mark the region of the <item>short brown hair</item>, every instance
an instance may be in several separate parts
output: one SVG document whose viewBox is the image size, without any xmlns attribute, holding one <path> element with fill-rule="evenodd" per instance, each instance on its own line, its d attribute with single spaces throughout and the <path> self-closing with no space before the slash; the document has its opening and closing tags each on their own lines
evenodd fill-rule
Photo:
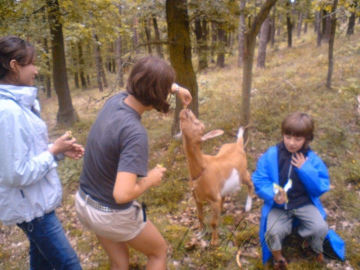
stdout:
<svg viewBox="0 0 360 270">
<path fill-rule="evenodd" d="M 165 113 L 169 111 L 170 104 L 168 103 L 167 98 L 170 92 L 172 83 L 175 81 L 175 72 L 171 66 L 164 60 L 154 56 L 148 56 L 140 59 L 135 63 L 130 73 L 127 83 L 126 89 L 128 93 L 132 95 L 145 106 L 153 106 L 158 111 Z"/>
<path fill-rule="evenodd" d="M 0 38 L 0 79 L 6 76 L 11 70 L 10 65 L 10 60 L 16 60 L 19 65 L 25 66 L 33 62 L 35 55 L 35 49 L 31 44 L 24 40 L 18 37 L 14 36 L 6 36 Z"/>
<path fill-rule="evenodd" d="M 290 114 L 284 119 L 282 123 L 281 128 L 282 135 L 290 135 L 294 136 L 305 137 L 306 141 L 306 144 L 313 140 L 314 124 L 313 120 L 308 114 L 300 112 L 295 112 Z"/>
</svg>

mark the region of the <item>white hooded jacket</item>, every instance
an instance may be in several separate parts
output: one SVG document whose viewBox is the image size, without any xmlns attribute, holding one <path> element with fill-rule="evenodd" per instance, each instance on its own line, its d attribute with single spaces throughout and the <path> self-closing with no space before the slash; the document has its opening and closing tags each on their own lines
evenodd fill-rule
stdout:
<svg viewBox="0 0 360 270">
<path fill-rule="evenodd" d="M 7 85 L 0 85 L 0 220 L 6 225 L 8 225 L 30 221 L 52 211 L 60 205 L 62 196 L 61 184 L 58 176 L 56 170 L 57 165 L 52 154 L 48 150 L 48 137 L 46 124 L 37 114 L 39 111 L 39 105 L 36 99 L 37 91 L 36 87 L 31 87 Z"/>
</svg>

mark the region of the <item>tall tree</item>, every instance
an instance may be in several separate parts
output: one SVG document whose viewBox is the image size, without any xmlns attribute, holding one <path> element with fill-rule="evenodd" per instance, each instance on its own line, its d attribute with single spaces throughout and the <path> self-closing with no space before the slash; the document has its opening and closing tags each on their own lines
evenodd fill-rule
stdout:
<svg viewBox="0 0 360 270">
<path fill-rule="evenodd" d="M 198 87 L 196 79 L 196 75 L 193 68 L 192 61 L 191 45 L 189 27 L 189 21 L 187 7 L 187 0 L 166 0 L 166 17 L 168 29 L 168 38 L 170 61 L 176 72 L 177 78 L 177 82 L 181 85 L 189 89 L 193 97 L 193 100 L 190 107 L 197 117 L 199 113 L 198 108 Z M 179 129 L 179 112 L 182 107 L 181 103 L 177 98 L 174 120 L 172 128 L 172 133 L 175 134 Z"/>
<path fill-rule="evenodd" d="M 250 120 L 250 95 L 252 83 L 252 74 L 254 53 L 256 41 L 256 37 L 259 32 L 261 25 L 268 15 L 271 9 L 275 4 L 277 0 L 266 0 L 261 7 L 260 11 L 253 19 L 249 29 L 245 32 L 244 55 L 243 71 L 242 92 L 242 103 L 241 124 L 244 126 L 248 125 Z M 247 132 L 245 132 L 245 137 L 247 137 Z"/>
<path fill-rule="evenodd" d="M 240 14 L 238 32 L 238 53 L 237 66 L 240 67 L 241 67 L 243 63 L 244 43 L 244 35 L 246 28 L 246 24 L 244 12 L 246 4 L 246 0 L 241 0 L 240 3 Z"/>
<path fill-rule="evenodd" d="M 197 16 L 195 19 L 195 35 L 197 43 L 198 64 L 198 70 L 200 71 L 206 69 L 208 66 L 208 47 L 207 43 L 208 33 L 207 21 L 205 18 L 201 18 Z"/>
<path fill-rule="evenodd" d="M 72 125 L 78 118 L 73 106 L 69 88 L 66 69 L 66 65 L 65 50 L 60 9 L 59 5 L 58 0 L 46 0 L 48 11 L 48 19 L 50 28 L 50 32 L 52 37 L 51 42 L 52 55 L 53 63 L 53 79 L 54 87 L 58 97 L 58 101 L 59 107 L 57 115 L 57 121 L 59 124 Z"/>
<path fill-rule="evenodd" d="M 217 49 L 217 57 L 216 66 L 221 68 L 225 66 L 225 57 L 226 39 L 226 33 L 224 27 L 224 23 L 218 23 L 217 26 L 217 42 L 218 40 Z"/>
<path fill-rule="evenodd" d="M 160 42 L 161 38 L 160 37 L 160 33 L 156 16 L 153 13 L 152 18 L 153 26 L 154 28 L 156 48 L 157 54 L 160 58 L 164 58 L 163 52 L 162 51 L 162 47 Z"/>
<path fill-rule="evenodd" d="M 95 58 L 96 68 L 98 87 L 100 92 L 104 91 L 103 90 L 103 87 L 107 88 L 108 86 L 106 77 L 103 65 L 103 62 L 101 52 L 101 48 L 99 40 L 97 34 L 94 34 L 94 42 L 95 40 L 94 46 Z"/>
<path fill-rule="evenodd" d="M 338 0 L 333 0 L 333 3 L 331 13 L 331 18 L 330 16 L 331 23 L 329 40 L 328 59 L 328 71 L 326 85 L 327 88 L 331 88 L 332 77 L 333 71 L 333 58 L 334 60 L 333 54 L 333 50 L 335 37 L 336 27 L 336 13 L 338 2 Z"/>
<path fill-rule="evenodd" d="M 261 68 L 265 68 L 266 52 L 267 44 L 269 40 L 270 26 L 271 18 L 268 16 L 262 24 L 260 31 L 260 38 L 258 51 L 257 66 L 257 67 Z"/>
<path fill-rule="evenodd" d="M 292 33 L 293 29 L 292 12 L 292 4 L 289 0 L 287 3 L 287 10 L 286 19 L 287 31 L 288 43 L 288 47 L 291 48 L 292 46 Z"/>
</svg>

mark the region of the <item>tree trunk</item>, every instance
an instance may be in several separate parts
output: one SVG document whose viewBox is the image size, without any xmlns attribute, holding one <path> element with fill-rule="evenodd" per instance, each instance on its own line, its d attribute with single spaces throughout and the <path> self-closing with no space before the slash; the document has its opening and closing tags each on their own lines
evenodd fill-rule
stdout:
<svg viewBox="0 0 360 270">
<path fill-rule="evenodd" d="M 47 74 L 46 72 L 45 76 L 44 81 L 45 79 L 45 87 L 47 99 L 51 97 L 51 78 L 48 72 Z M 48 41 L 45 37 L 43 40 L 44 50 L 47 56 L 46 59 L 45 64 L 48 71 L 50 71 L 51 67 L 49 57 L 48 58 L 49 52 Z"/>
<path fill-rule="evenodd" d="M 94 34 L 95 46 L 94 45 L 95 58 L 97 75 L 97 79 L 99 90 L 101 93 L 103 91 L 103 87 L 107 88 L 108 86 L 107 82 L 103 65 L 103 62 L 101 54 L 101 49 L 100 44 L 98 38 L 96 34 Z"/>
<path fill-rule="evenodd" d="M 326 87 L 330 89 L 331 87 L 332 78 L 333 70 L 333 60 L 334 62 L 333 55 L 333 50 L 335 37 L 336 29 L 336 12 L 338 1 L 339 0 L 334 0 L 333 4 L 330 18 L 331 20 L 330 34 L 329 41 L 328 64 L 328 71 L 327 78 Z"/>
<path fill-rule="evenodd" d="M 349 17 L 347 31 L 347 36 L 353 35 L 354 33 L 355 20 L 356 18 L 355 12 L 351 12 L 351 16 Z"/>
<path fill-rule="evenodd" d="M 321 46 L 322 36 L 322 28 L 321 30 L 322 22 L 321 24 L 322 20 L 322 11 L 318 12 L 316 12 L 315 23 L 315 28 L 317 31 L 317 47 L 319 47 Z"/>
<path fill-rule="evenodd" d="M 116 85 L 120 86 L 118 87 L 123 87 L 124 83 L 123 74 L 123 70 L 122 51 L 122 39 L 120 35 L 116 41 L 116 64 L 117 68 Z"/>
<path fill-rule="evenodd" d="M 237 66 L 240 67 L 241 67 L 243 63 L 244 45 L 244 36 L 246 28 L 245 15 L 244 16 L 245 9 L 244 11 L 246 4 L 246 0 L 241 0 L 240 3 L 240 16 L 238 32 L 239 32 L 238 37 L 238 53 Z"/>
<path fill-rule="evenodd" d="M 216 62 L 214 60 L 216 50 L 217 38 L 217 24 L 215 22 L 211 22 L 211 48 L 210 55 L 211 63 L 212 63 Z"/>
<path fill-rule="evenodd" d="M 219 67 L 223 68 L 225 65 L 225 56 L 226 40 L 226 36 L 223 24 L 218 24 L 217 27 L 217 36 L 218 40 L 217 51 L 217 59 L 216 66 Z"/>
<path fill-rule="evenodd" d="M 82 89 L 86 89 L 88 85 L 85 77 L 84 67 L 85 67 L 83 54 L 81 42 L 79 41 L 77 45 L 78 50 L 79 64 L 79 71 L 81 86 Z"/>
<path fill-rule="evenodd" d="M 155 16 L 153 15 L 152 19 L 153 23 L 154 31 L 155 35 L 156 47 L 157 54 L 160 58 L 164 58 L 163 52 L 162 51 L 162 47 L 160 41 L 160 32 L 158 26 L 157 20 Z"/>
<path fill-rule="evenodd" d="M 301 36 L 302 28 L 303 19 L 303 15 L 300 11 L 299 13 L 298 19 L 297 30 L 297 37 L 299 38 Z"/>
<path fill-rule="evenodd" d="M 74 79 L 75 88 L 78 89 L 79 87 L 79 79 L 78 66 L 78 62 L 77 58 L 78 58 L 76 54 L 75 45 L 73 42 L 70 42 L 71 50 L 70 52 L 71 56 L 70 61 L 71 59 L 70 65 L 72 73 L 73 73 Z"/>
<path fill-rule="evenodd" d="M 325 20 L 324 18 L 325 28 L 322 30 L 324 30 L 323 35 L 323 39 L 327 42 L 329 42 L 331 33 L 331 25 L 332 23 L 331 18 L 331 14 L 328 14 L 326 11 Z"/>
<path fill-rule="evenodd" d="M 139 53 L 138 44 L 138 32 L 137 34 L 138 21 L 136 17 L 134 17 L 133 20 L 133 24 L 132 28 L 133 34 L 133 40 L 132 38 L 133 44 L 133 51 L 134 49 L 136 54 Z"/>
<path fill-rule="evenodd" d="M 277 36 L 280 36 L 281 34 L 282 27 L 282 23 L 278 23 L 277 31 L 276 32 Z M 279 16 L 278 21 L 281 22 L 282 21 L 282 17 L 280 13 Z"/>
<path fill-rule="evenodd" d="M 148 54 L 152 55 L 151 40 L 151 34 L 150 30 L 148 26 L 149 24 L 149 20 L 147 19 L 145 20 L 144 21 L 144 30 L 146 37 L 147 42 Z"/>
<path fill-rule="evenodd" d="M 194 70 L 192 64 L 191 43 L 190 39 L 189 22 L 187 7 L 187 0 L 166 0 L 166 16 L 168 32 L 169 51 L 171 63 L 176 72 L 177 78 L 177 82 L 188 89 L 191 93 L 193 98 L 192 102 L 189 106 L 196 116 L 199 116 L 198 105 L 198 87 Z M 177 99 L 174 120 L 172 127 L 172 134 L 175 134 L 179 129 L 179 112 L 182 107 L 181 101 Z"/>
<path fill-rule="evenodd" d="M 270 20 L 271 20 L 270 17 L 267 17 L 262 24 L 260 31 L 260 37 L 257 62 L 257 67 L 261 68 L 265 68 L 266 55 L 266 51 L 267 45 L 269 38 Z"/>
<path fill-rule="evenodd" d="M 198 70 L 200 71 L 206 69 L 208 66 L 208 62 L 207 58 L 208 58 L 207 37 L 207 23 L 205 19 L 200 19 L 198 16 L 195 20 L 195 35 L 197 43 L 198 64 Z"/>
<path fill-rule="evenodd" d="M 254 53 L 256 40 L 256 37 L 264 20 L 265 20 L 269 13 L 271 9 L 275 4 L 277 0 L 267 0 L 262 6 L 259 12 L 254 19 L 251 25 L 249 30 L 245 33 L 244 61 L 243 70 L 242 93 L 242 104 L 241 111 L 242 109 L 241 120 L 241 125 L 246 127 L 249 123 L 250 119 L 250 98 L 252 83 L 252 73 Z M 244 135 L 246 141 L 247 137 L 247 128 Z"/>
<path fill-rule="evenodd" d="M 288 45 L 289 48 L 293 47 L 292 46 L 292 34 L 293 24 L 290 17 L 290 14 L 288 13 L 286 18 L 287 28 Z"/>
<path fill-rule="evenodd" d="M 48 9 L 48 17 L 50 29 L 50 33 L 52 37 L 51 45 L 52 49 L 53 69 L 53 77 L 54 87 L 57 94 L 58 98 L 59 109 L 57 115 L 57 123 L 67 125 L 71 125 L 79 119 L 73 107 L 69 88 L 68 83 L 66 67 L 66 63 L 62 25 L 60 17 L 60 9 L 59 5 L 58 0 L 46 0 L 47 5 Z"/>
</svg>

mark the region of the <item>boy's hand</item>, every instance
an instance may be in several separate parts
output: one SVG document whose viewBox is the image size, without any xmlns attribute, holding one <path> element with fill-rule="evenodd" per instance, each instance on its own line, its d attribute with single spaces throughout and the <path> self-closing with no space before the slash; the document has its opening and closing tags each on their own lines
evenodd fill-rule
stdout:
<svg viewBox="0 0 360 270">
<path fill-rule="evenodd" d="M 287 199 L 287 196 L 285 191 L 281 188 L 282 189 L 279 189 L 278 193 L 274 196 L 274 200 L 276 203 L 281 205 L 282 204 L 286 203 Z"/>
<path fill-rule="evenodd" d="M 306 160 L 305 156 L 301 153 L 294 153 L 292 156 L 291 164 L 296 167 L 299 168 L 304 164 Z"/>
</svg>

